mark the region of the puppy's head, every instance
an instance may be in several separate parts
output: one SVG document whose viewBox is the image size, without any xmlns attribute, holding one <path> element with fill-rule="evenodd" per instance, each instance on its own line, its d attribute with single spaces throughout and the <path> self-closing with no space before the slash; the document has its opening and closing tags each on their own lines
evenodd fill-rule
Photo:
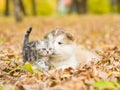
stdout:
<svg viewBox="0 0 120 90">
<path fill-rule="evenodd" d="M 74 52 L 75 45 L 75 41 L 73 35 L 60 29 L 57 29 L 53 31 L 45 36 L 46 39 L 53 40 L 54 52 L 52 56 L 54 57 L 55 55 L 55 57 L 58 56 L 68 56 L 68 57 L 72 55 Z"/>
</svg>

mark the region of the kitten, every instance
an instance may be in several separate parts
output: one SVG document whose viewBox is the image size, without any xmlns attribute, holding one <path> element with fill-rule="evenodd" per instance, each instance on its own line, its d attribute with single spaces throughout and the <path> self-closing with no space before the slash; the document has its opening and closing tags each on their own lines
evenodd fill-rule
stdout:
<svg viewBox="0 0 120 90">
<path fill-rule="evenodd" d="M 49 40 L 53 40 L 54 51 L 52 55 L 50 56 L 50 60 L 49 60 L 52 65 L 57 68 L 66 69 L 64 68 L 73 67 L 71 68 L 76 69 L 80 63 L 81 64 L 83 65 L 85 64 L 89 64 L 89 62 L 93 60 L 93 59 L 98 61 L 99 59 L 100 61 L 100 57 L 96 54 L 88 50 L 84 49 L 83 49 L 76 44 L 74 37 L 69 33 L 62 30 L 64 29 L 57 29 L 55 30 L 54 30 L 46 35 L 44 38 Z"/>
<path fill-rule="evenodd" d="M 46 71 L 48 71 L 52 65 L 51 63 L 50 65 L 49 58 L 51 54 L 52 56 L 53 50 L 52 42 L 47 40 L 40 40 L 42 41 L 38 41 L 36 44 L 37 58 L 37 62 L 35 63 Z"/>
<path fill-rule="evenodd" d="M 24 40 L 22 52 L 23 56 L 23 62 L 25 63 L 26 62 L 30 62 L 36 65 L 46 71 L 48 71 L 51 65 L 50 63 L 49 65 L 48 59 L 49 61 L 49 56 L 52 54 L 53 50 L 52 46 L 50 41 L 46 40 L 36 41 L 29 42 L 29 36 L 32 30 L 32 28 L 29 28 L 29 30 L 27 30 L 25 35 Z"/>
</svg>

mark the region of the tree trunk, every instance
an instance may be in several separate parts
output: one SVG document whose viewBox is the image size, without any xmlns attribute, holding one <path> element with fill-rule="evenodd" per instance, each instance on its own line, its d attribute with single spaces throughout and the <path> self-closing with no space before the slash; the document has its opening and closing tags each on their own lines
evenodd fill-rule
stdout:
<svg viewBox="0 0 120 90">
<path fill-rule="evenodd" d="M 33 15 L 34 15 L 38 14 L 36 12 L 36 5 L 35 0 L 31 0 L 32 4 L 32 9 Z"/>
<path fill-rule="evenodd" d="M 26 13 L 22 0 L 19 0 L 21 11 L 22 11 L 25 16 L 26 14 Z"/>
<path fill-rule="evenodd" d="M 74 11 L 75 12 L 79 14 L 82 14 L 87 12 L 87 0 L 72 0 L 72 3 L 70 7 L 70 12 Z"/>
<path fill-rule="evenodd" d="M 87 0 L 78 0 L 77 5 L 78 9 L 78 13 L 81 14 L 83 14 L 87 12 Z"/>
<path fill-rule="evenodd" d="M 117 1 L 118 13 L 120 13 L 120 0 L 117 0 Z"/>
<path fill-rule="evenodd" d="M 116 0 L 110 0 L 110 5 L 111 13 L 114 13 L 115 9 L 114 11 L 114 7 L 117 3 Z"/>
<path fill-rule="evenodd" d="M 83 13 L 87 13 L 87 0 L 83 0 Z"/>
<path fill-rule="evenodd" d="M 21 7 L 20 9 L 20 4 L 19 0 L 13 0 L 14 4 L 14 8 L 15 16 L 17 21 L 21 21 L 22 19 L 22 14 L 20 13 Z"/>
<path fill-rule="evenodd" d="M 5 7 L 5 15 L 8 16 L 9 16 L 9 1 L 11 0 L 6 0 Z"/>
<path fill-rule="evenodd" d="M 72 0 L 72 4 L 71 2 L 69 13 L 75 12 L 76 14 L 78 12 L 77 1 L 78 0 Z"/>
</svg>

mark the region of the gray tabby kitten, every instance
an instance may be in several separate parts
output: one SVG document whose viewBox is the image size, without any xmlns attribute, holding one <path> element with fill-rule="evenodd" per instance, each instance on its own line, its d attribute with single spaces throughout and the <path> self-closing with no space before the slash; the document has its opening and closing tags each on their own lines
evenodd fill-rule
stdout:
<svg viewBox="0 0 120 90">
<path fill-rule="evenodd" d="M 50 69 L 51 65 L 48 61 L 49 60 L 49 56 L 52 55 L 53 51 L 52 42 L 51 42 L 47 40 L 35 41 L 29 42 L 29 36 L 32 30 L 32 28 L 29 28 L 29 30 L 27 30 L 24 38 L 23 47 L 22 52 L 23 60 L 24 64 L 26 62 L 30 62 L 36 65 L 38 66 L 36 67 L 38 67 L 44 70 L 44 71 L 48 71 Z"/>
<path fill-rule="evenodd" d="M 37 65 L 44 69 L 46 71 L 47 71 L 51 68 L 49 67 L 52 67 L 52 64 L 50 64 L 49 59 L 50 55 L 54 54 L 53 53 L 53 47 L 52 42 L 45 39 L 45 40 L 38 41 L 36 44 L 36 46 L 37 58 L 36 65 Z"/>
</svg>

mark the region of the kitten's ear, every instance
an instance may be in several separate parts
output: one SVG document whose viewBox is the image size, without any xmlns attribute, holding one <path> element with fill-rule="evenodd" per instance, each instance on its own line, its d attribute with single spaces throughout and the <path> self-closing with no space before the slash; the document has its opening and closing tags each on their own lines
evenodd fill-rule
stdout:
<svg viewBox="0 0 120 90">
<path fill-rule="evenodd" d="M 36 44 L 39 44 L 39 41 L 37 39 Z"/>
<path fill-rule="evenodd" d="M 66 35 L 69 40 L 74 41 L 75 40 L 73 35 L 72 34 L 67 32 Z"/>
</svg>

